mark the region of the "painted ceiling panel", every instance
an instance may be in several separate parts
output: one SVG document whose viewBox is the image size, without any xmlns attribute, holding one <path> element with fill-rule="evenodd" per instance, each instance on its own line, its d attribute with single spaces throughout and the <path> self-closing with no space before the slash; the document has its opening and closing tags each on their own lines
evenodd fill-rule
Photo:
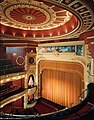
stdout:
<svg viewBox="0 0 94 120">
<path fill-rule="evenodd" d="M 89 5 L 85 2 L 81 0 L 75 1 L 77 0 L 40 0 L 1 0 L 0 3 L 0 19 L 1 19 L 0 23 L 1 25 L 0 34 L 3 40 L 4 39 L 11 39 L 12 37 L 16 39 L 17 40 L 21 40 L 21 39 L 37 41 L 38 42 L 43 41 L 47 41 L 62 39 L 78 38 L 80 34 L 88 30 L 93 27 L 94 21 L 94 17 L 93 12 Z"/>
</svg>

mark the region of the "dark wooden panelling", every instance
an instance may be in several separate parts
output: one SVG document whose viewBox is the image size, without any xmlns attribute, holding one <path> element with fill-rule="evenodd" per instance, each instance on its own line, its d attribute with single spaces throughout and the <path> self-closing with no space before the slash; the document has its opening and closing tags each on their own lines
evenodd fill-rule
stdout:
<svg viewBox="0 0 94 120">
<path fill-rule="evenodd" d="M 6 48 L 4 47 L 0 47 L 0 59 L 6 59 Z"/>
</svg>

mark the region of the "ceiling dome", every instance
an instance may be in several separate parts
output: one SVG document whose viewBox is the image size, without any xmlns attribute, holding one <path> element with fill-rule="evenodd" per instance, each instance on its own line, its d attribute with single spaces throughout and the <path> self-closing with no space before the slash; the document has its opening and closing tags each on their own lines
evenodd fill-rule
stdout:
<svg viewBox="0 0 94 120">
<path fill-rule="evenodd" d="M 2 21 L 1 21 L 3 25 L 11 26 L 11 27 L 15 28 L 19 28 L 25 30 L 44 30 L 56 28 L 59 26 L 63 25 L 67 22 L 69 21 L 72 16 L 72 14 L 66 10 L 57 6 L 53 5 L 55 6 L 49 6 L 45 4 L 42 2 L 35 1 L 29 2 L 22 0 L 24 1 L 20 2 L 15 1 L 11 3 L 11 5 L 9 4 L 5 5 L 3 11 L 4 14 L 2 16 Z"/>
<path fill-rule="evenodd" d="M 86 7 L 79 1 L 80 2 L 77 1 L 73 2 L 73 0 L 69 0 L 59 1 L 54 0 L 54 2 L 48 0 L 42 0 L 41 2 L 38 0 L 2 0 L 0 4 L 1 4 L 0 18 L 1 20 L 1 33 L 3 37 L 4 35 L 11 39 L 12 37 L 16 39 L 23 39 L 23 37 L 26 39 L 36 41 L 44 41 L 48 39 L 49 40 L 53 40 L 69 38 L 74 37 L 74 38 L 79 36 L 80 33 L 90 28 L 92 24 L 92 18 L 91 14 Z M 87 24 L 86 20 L 89 19 L 88 24 Z M 89 15 L 89 17 L 85 18 L 86 15 Z M 87 13 L 84 12 L 87 11 L 89 12 L 85 12 Z M 83 13 L 85 13 L 85 14 L 81 14 Z M 80 8 L 81 6 L 81 10 Z"/>
<path fill-rule="evenodd" d="M 10 19 L 11 19 L 17 23 L 15 24 L 20 24 L 24 26 L 31 25 L 29 26 L 34 27 L 34 25 L 40 26 L 40 24 L 44 24 L 49 21 L 46 19 L 46 15 L 40 11 L 39 10 L 35 10 L 34 8 L 23 7 L 25 8 L 18 7 L 17 9 L 12 9 L 14 10 L 10 11 Z M 42 19 L 39 20 L 40 16 Z M 49 14 L 48 15 L 49 17 Z"/>
</svg>

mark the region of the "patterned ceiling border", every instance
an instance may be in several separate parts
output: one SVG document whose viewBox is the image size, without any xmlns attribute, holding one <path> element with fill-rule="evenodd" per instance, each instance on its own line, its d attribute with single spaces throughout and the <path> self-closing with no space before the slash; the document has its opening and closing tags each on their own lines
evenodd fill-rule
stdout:
<svg viewBox="0 0 94 120">
<path fill-rule="evenodd" d="M 75 37 L 79 37 L 80 34 L 92 28 L 94 24 L 94 14 L 92 10 L 87 3 L 83 0 L 45 0 L 43 1 L 48 1 L 57 5 L 62 6 L 67 10 L 68 10 L 72 13 L 76 15 L 80 21 L 78 28 L 79 29 L 75 29 L 77 30 L 72 33 L 74 34 L 69 34 L 64 37 L 62 35 L 61 37 L 65 38 L 65 37 L 70 38 Z"/>
<path fill-rule="evenodd" d="M 1 24 L 8 26 L 12 26 L 10 27 L 26 30 L 47 30 L 51 29 L 56 28 L 64 24 L 68 21 L 69 21 L 72 16 L 72 14 L 68 11 L 61 9 L 63 10 L 58 12 L 65 12 L 66 15 L 64 16 L 59 16 L 55 15 L 58 13 L 54 10 L 53 11 L 53 7 L 56 7 L 54 6 L 48 6 L 42 2 L 34 1 L 35 0 L 30 1 L 30 0 L 29 1 L 23 0 L 11 0 L 7 2 L 5 0 L 2 4 L 1 20 Z M 62 18 L 60 17 L 63 17 L 61 21 L 56 19 Z M 39 20 L 39 16 L 41 16 L 41 20 Z M 43 18 L 44 20 L 44 21 L 42 20 Z M 58 24 L 56 23 L 57 21 L 58 23 Z M 2 13 L 3 11 L 3 15 Z"/>
<path fill-rule="evenodd" d="M 45 1 L 55 4 L 53 5 L 57 5 L 64 8 L 72 13 L 79 19 L 78 24 L 78 26 L 71 32 L 64 35 L 55 36 L 43 37 L 45 38 L 37 37 L 31 39 L 34 41 L 41 41 L 50 40 L 48 41 L 53 40 L 61 39 L 70 38 L 75 38 L 79 37 L 80 34 L 92 28 L 92 27 L 94 23 L 94 14 L 92 10 L 87 3 L 82 0 L 42 0 Z M 24 38 L 22 37 L 16 37 L 15 35 L 15 39 L 22 39 Z M 24 39 L 27 40 L 25 39 L 29 40 L 32 38 L 30 37 L 25 37 Z M 28 2 L 30 2 L 33 0 L 28 0 Z M 17 0 L 15 1 L 18 1 L 19 2 L 19 0 Z M 24 0 L 21 0 L 20 1 L 22 1 Z"/>
</svg>

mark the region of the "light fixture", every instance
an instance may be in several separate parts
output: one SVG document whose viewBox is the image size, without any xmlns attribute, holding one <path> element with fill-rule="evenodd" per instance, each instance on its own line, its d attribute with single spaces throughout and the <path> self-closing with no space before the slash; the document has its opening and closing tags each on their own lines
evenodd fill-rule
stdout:
<svg viewBox="0 0 94 120">
<path fill-rule="evenodd" d="M 13 53 L 13 56 L 16 56 L 16 53 Z"/>
</svg>

